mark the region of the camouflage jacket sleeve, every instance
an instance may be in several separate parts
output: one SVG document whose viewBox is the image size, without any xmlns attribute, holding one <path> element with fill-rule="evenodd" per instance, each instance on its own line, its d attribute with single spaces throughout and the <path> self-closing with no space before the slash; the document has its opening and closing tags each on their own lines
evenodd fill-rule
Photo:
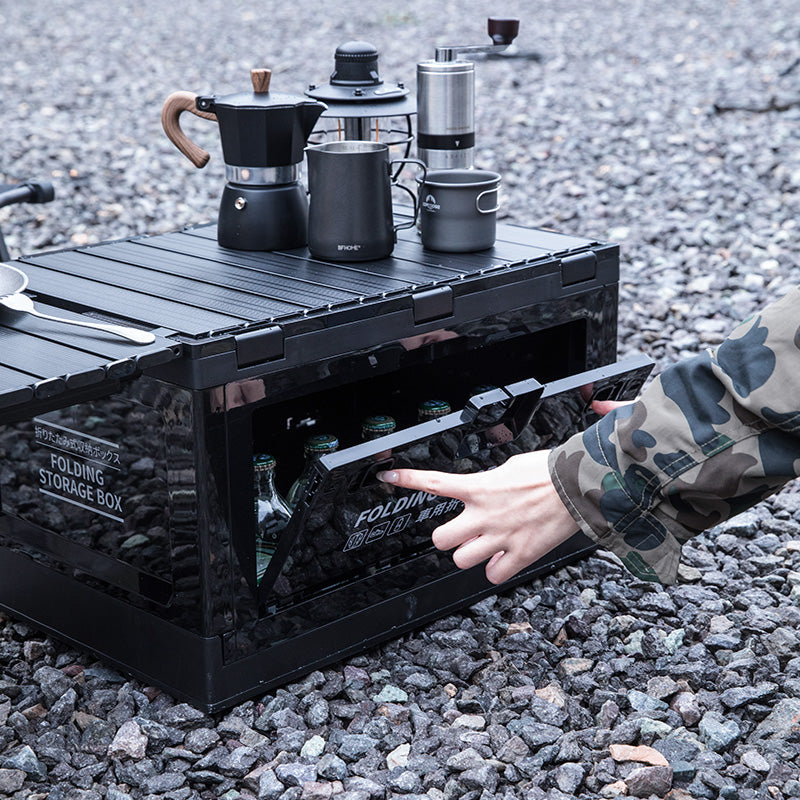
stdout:
<svg viewBox="0 0 800 800">
<path fill-rule="evenodd" d="M 550 472 L 560 497 L 584 532 L 605 549 L 615 552 L 635 575 L 643 579 L 670 583 L 675 581 L 682 542 L 747 508 L 776 491 L 800 471 L 800 286 L 737 327 L 727 339 L 714 349 L 671 366 L 650 384 L 636 403 L 617 409 L 550 453 Z"/>
</svg>

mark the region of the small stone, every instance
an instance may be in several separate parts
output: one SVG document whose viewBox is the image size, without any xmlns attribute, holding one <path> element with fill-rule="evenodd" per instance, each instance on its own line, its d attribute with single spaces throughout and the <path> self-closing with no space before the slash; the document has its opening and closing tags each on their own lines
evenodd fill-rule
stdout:
<svg viewBox="0 0 800 800">
<path fill-rule="evenodd" d="M 21 770 L 34 780 L 42 781 L 47 777 L 47 770 L 45 766 L 38 758 L 30 746 L 23 745 L 1 755 L 0 757 L 0 768 L 15 770 Z"/>
<path fill-rule="evenodd" d="M 472 730 L 483 730 L 486 724 L 485 718 L 479 715 L 463 714 L 454 719 L 452 723 L 452 727 L 463 727 Z"/>
<path fill-rule="evenodd" d="M 410 752 L 410 744 L 406 743 L 400 745 L 388 754 L 386 759 L 387 767 L 390 770 L 397 767 L 406 767 L 408 764 Z"/>
<path fill-rule="evenodd" d="M 629 655 L 642 654 L 643 652 L 642 647 L 642 643 L 644 635 L 644 630 L 635 630 L 627 637 L 623 646 L 624 651 Z"/>
<path fill-rule="evenodd" d="M 633 796 L 647 798 L 653 795 L 664 797 L 671 788 L 673 777 L 672 769 L 668 766 L 649 766 L 633 769 L 625 779 L 629 794 Z"/>
<path fill-rule="evenodd" d="M 148 741 L 148 737 L 144 735 L 135 720 L 128 720 L 120 727 L 108 748 L 107 754 L 110 759 L 128 757 L 139 760 L 145 757 Z"/>
<path fill-rule="evenodd" d="M 748 750 L 742 755 L 740 760 L 747 768 L 757 772 L 769 772 L 770 768 L 769 762 L 756 750 Z"/>
<path fill-rule="evenodd" d="M 512 764 L 525 757 L 530 753 L 530 749 L 523 739 L 515 734 L 510 737 L 503 745 L 498 752 L 497 756 L 501 761 Z"/>
<path fill-rule="evenodd" d="M 668 676 L 654 676 L 648 680 L 646 693 L 651 696 L 660 700 L 664 700 L 676 694 L 680 688 L 677 682 Z"/>
<path fill-rule="evenodd" d="M 385 703 L 389 702 L 402 703 L 408 701 L 408 694 L 404 690 L 392 685 L 385 685 L 380 693 L 372 698 L 373 702 L 379 703 Z"/>
<path fill-rule="evenodd" d="M 317 770 L 315 765 L 310 765 L 299 763 L 286 763 L 275 766 L 275 773 L 279 781 L 288 786 L 301 786 L 307 782 L 317 780 Z"/>
<path fill-rule="evenodd" d="M 586 772 L 584 767 L 580 764 L 567 762 L 562 764 L 556 769 L 554 777 L 557 786 L 559 790 L 567 794 L 574 794 L 583 782 Z"/>
<path fill-rule="evenodd" d="M 25 660 L 31 663 L 35 662 L 42 658 L 46 650 L 44 642 L 33 640 L 23 642 L 23 653 Z"/>
<path fill-rule="evenodd" d="M 386 787 L 371 779 L 358 776 L 345 779 L 344 786 L 345 790 L 349 792 L 364 792 L 371 798 L 384 798 L 386 795 Z"/>
<path fill-rule="evenodd" d="M 751 742 L 768 741 L 778 743 L 796 737 L 800 728 L 800 698 L 787 698 L 779 701 L 771 712 L 757 727 L 751 736 Z"/>
<path fill-rule="evenodd" d="M 301 800 L 328 800 L 333 797 L 336 792 L 335 789 L 339 788 L 339 794 L 341 791 L 341 787 L 337 787 L 331 783 L 313 781 L 302 784 L 302 792 L 300 796 Z"/>
<path fill-rule="evenodd" d="M 689 692 L 679 692 L 671 701 L 670 706 L 675 712 L 679 714 L 686 726 L 693 726 L 697 724 L 702 716 L 702 712 L 696 699 L 695 695 Z"/>
<path fill-rule="evenodd" d="M 154 775 L 145 779 L 142 783 L 141 788 L 144 794 L 162 794 L 182 787 L 186 781 L 186 777 L 183 773 L 175 772 L 165 772 L 165 773 Z"/>
<path fill-rule="evenodd" d="M 612 700 L 606 700 L 603 704 L 597 715 L 597 724 L 599 728 L 610 729 L 619 718 L 620 714 L 619 706 Z"/>
<path fill-rule="evenodd" d="M 469 748 L 456 754 L 447 759 L 446 766 L 453 770 L 461 772 L 469 769 L 473 769 L 481 766 L 485 763 L 485 759 L 473 748 Z"/>
<path fill-rule="evenodd" d="M 345 760 L 350 761 L 356 761 L 363 757 L 376 748 L 379 741 L 365 734 L 345 734 L 342 738 L 341 744 L 339 748 L 338 755 Z"/>
<path fill-rule="evenodd" d="M 721 702 L 728 708 L 737 708 L 755 702 L 763 702 L 773 697 L 778 688 L 777 684 L 769 682 L 762 682 L 754 686 L 733 687 L 722 692 L 719 697 Z"/>
<path fill-rule="evenodd" d="M 562 659 L 558 666 L 560 674 L 567 676 L 572 676 L 581 674 L 590 671 L 594 665 L 594 661 L 591 659 L 578 657 Z"/>
<path fill-rule="evenodd" d="M 321 757 L 317 763 L 317 769 L 318 777 L 331 781 L 342 781 L 347 775 L 347 765 L 343 760 L 334 754 L 330 753 L 326 753 Z"/>
<path fill-rule="evenodd" d="M 622 795 L 627 795 L 628 791 L 628 787 L 626 783 L 620 780 L 606 785 L 599 791 L 602 797 L 612 798 L 621 796 Z"/>
<path fill-rule="evenodd" d="M 685 631 L 682 629 L 676 629 L 670 632 L 665 638 L 663 642 L 663 645 L 667 653 L 674 655 L 683 644 L 685 637 Z"/>
<path fill-rule="evenodd" d="M 485 791 L 491 794 L 495 791 L 498 781 L 498 776 L 497 769 L 488 763 L 482 765 L 462 772 L 459 777 L 459 781 L 466 789 Z"/>
<path fill-rule="evenodd" d="M 699 731 L 701 738 L 710 749 L 716 752 L 721 752 L 730 746 L 740 737 L 741 733 L 739 726 L 734 720 L 726 720 L 718 712 L 708 711 L 699 722 Z"/>
<path fill-rule="evenodd" d="M 413 672 L 405 678 L 404 683 L 424 691 L 433 688 L 436 684 L 436 680 L 434 676 L 426 672 Z"/>
<path fill-rule="evenodd" d="M 318 759 L 324 751 L 325 745 L 326 743 L 324 738 L 318 735 L 314 735 L 309 740 L 305 742 L 300 752 L 300 756 L 314 760 Z"/>
<path fill-rule="evenodd" d="M 101 684 L 109 683 L 112 684 L 121 684 L 125 682 L 123 676 L 113 669 L 99 662 L 83 669 L 83 674 L 87 681 L 92 681 Z"/>
<path fill-rule="evenodd" d="M 68 677 L 60 670 L 47 666 L 43 666 L 35 671 L 33 675 L 34 680 L 39 684 L 45 697 L 47 705 L 50 706 L 64 694 L 72 686 L 72 680 Z"/>
<path fill-rule="evenodd" d="M 611 757 L 617 762 L 629 761 L 643 763 L 655 766 L 669 766 L 669 762 L 659 751 L 647 746 L 633 746 L 625 744 L 610 744 L 609 749 Z"/>
<path fill-rule="evenodd" d="M 99 721 L 99 718 L 91 714 L 81 711 L 75 711 L 71 718 L 80 731 L 85 731 L 90 725 Z"/>
<path fill-rule="evenodd" d="M 687 782 L 691 781 L 695 776 L 697 771 L 695 765 L 687 761 L 681 760 L 676 760 L 669 763 L 673 771 L 673 781 L 677 780 Z"/>
<path fill-rule="evenodd" d="M 9 797 L 12 793 L 17 791 L 22 788 L 26 777 L 25 770 L 17 769 L 0 768 L 0 796 Z"/>
<path fill-rule="evenodd" d="M 643 717 L 640 721 L 640 732 L 643 737 L 651 735 L 657 738 L 662 738 L 668 735 L 674 729 L 667 723 L 659 720 L 655 720 Z"/>
<path fill-rule="evenodd" d="M 691 583 L 700 581 L 702 577 L 702 572 L 697 568 L 684 564 L 680 564 L 678 568 L 678 577 L 682 583 Z"/>
<path fill-rule="evenodd" d="M 566 702 L 567 696 L 562 687 L 557 682 L 553 682 L 540 689 L 535 690 L 536 695 L 547 702 L 563 708 Z"/>
<path fill-rule="evenodd" d="M 191 728 L 198 727 L 200 723 L 206 719 L 205 715 L 200 711 L 185 703 L 181 703 L 165 710 L 161 714 L 159 721 L 165 725 L 180 728 Z"/>
<path fill-rule="evenodd" d="M 328 701 L 321 697 L 316 697 L 309 705 L 306 710 L 304 715 L 307 725 L 311 728 L 318 728 L 327 723 L 330 717 Z"/>
<path fill-rule="evenodd" d="M 421 793 L 423 789 L 423 785 L 419 776 L 415 773 L 409 770 L 402 770 L 391 773 L 388 780 L 388 786 L 395 791 L 405 795 Z"/>
<path fill-rule="evenodd" d="M 78 699 L 77 694 L 74 688 L 70 687 L 51 707 L 48 716 L 48 721 L 55 727 L 65 724 L 70 721 L 75 710 L 75 706 Z"/>
<path fill-rule="evenodd" d="M 40 703 L 38 703 L 25 709 L 20 713 L 29 721 L 33 721 L 41 719 L 47 715 L 47 709 Z"/>
<path fill-rule="evenodd" d="M 261 772 L 259 776 L 257 791 L 257 796 L 259 800 L 278 800 L 287 788 L 276 776 L 273 770 L 268 768 Z"/>
<path fill-rule="evenodd" d="M 665 702 L 642 692 L 637 690 L 630 690 L 627 695 L 629 703 L 634 710 L 655 718 L 665 715 L 669 707 Z"/>
<path fill-rule="evenodd" d="M 218 742 L 220 738 L 219 734 L 214 730 L 210 728 L 197 728 L 190 731 L 186 734 L 184 745 L 185 743 L 186 748 L 196 753 L 203 753 Z"/>
</svg>

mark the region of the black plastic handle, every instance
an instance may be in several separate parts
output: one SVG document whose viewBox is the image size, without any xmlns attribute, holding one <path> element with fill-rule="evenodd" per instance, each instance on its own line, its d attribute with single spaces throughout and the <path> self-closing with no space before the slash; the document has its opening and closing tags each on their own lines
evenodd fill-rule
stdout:
<svg viewBox="0 0 800 800">
<path fill-rule="evenodd" d="M 46 203 L 53 200 L 55 194 L 53 185 L 48 182 L 27 182 L 19 184 L 8 184 L 0 185 L 0 207 L 20 203 Z"/>
</svg>

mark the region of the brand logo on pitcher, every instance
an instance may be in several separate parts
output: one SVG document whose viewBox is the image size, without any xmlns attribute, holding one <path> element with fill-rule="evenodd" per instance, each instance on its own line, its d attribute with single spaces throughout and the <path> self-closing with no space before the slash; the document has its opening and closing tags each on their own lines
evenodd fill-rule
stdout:
<svg viewBox="0 0 800 800">
<path fill-rule="evenodd" d="M 362 248 L 362 244 L 338 244 L 338 251 L 357 251 Z"/>
<path fill-rule="evenodd" d="M 422 204 L 423 208 L 430 212 L 436 212 L 440 210 L 440 205 L 432 194 L 428 194 Z"/>
</svg>

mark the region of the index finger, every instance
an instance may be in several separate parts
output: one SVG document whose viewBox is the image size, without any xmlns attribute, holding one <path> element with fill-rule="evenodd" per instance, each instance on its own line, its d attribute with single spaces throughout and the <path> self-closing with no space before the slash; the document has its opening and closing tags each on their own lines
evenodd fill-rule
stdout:
<svg viewBox="0 0 800 800">
<path fill-rule="evenodd" d="M 377 473 L 377 477 L 382 481 L 399 487 L 425 491 L 433 495 L 442 496 L 463 500 L 469 495 L 469 484 L 474 476 L 469 474 L 458 474 L 435 471 L 410 469 L 405 468 Z"/>
</svg>

